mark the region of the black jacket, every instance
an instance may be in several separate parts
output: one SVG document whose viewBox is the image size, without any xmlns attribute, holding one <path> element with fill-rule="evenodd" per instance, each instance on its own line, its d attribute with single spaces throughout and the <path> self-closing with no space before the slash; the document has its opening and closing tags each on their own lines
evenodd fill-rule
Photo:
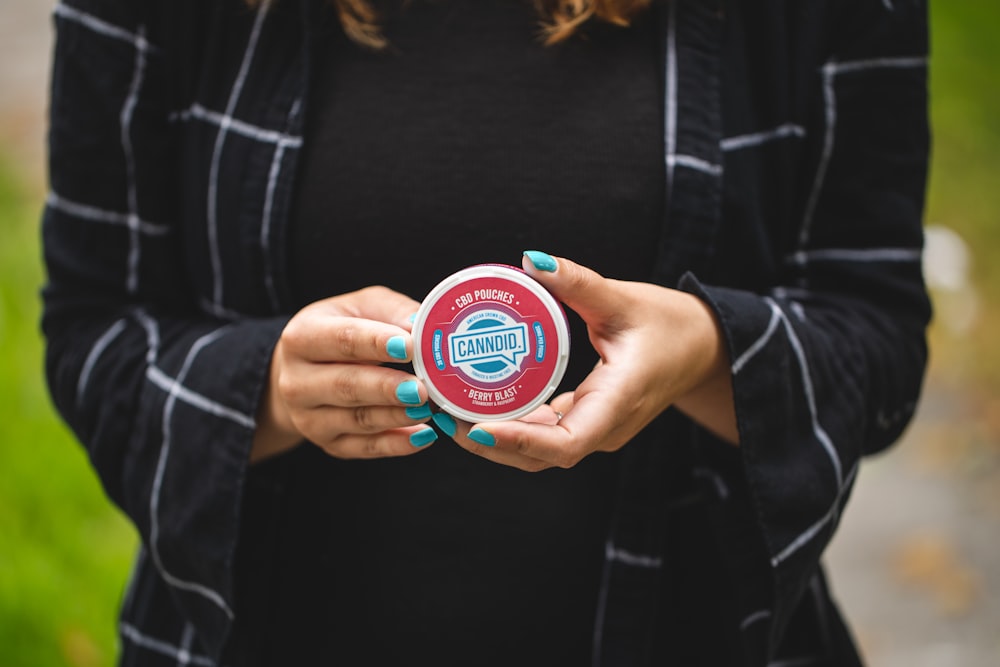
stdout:
<svg viewBox="0 0 1000 667">
<path fill-rule="evenodd" d="M 926 109 L 926 3 L 919 0 L 673 0 L 657 8 L 663 19 L 665 215 L 655 281 L 702 295 L 718 315 L 732 361 L 742 457 L 733 466 L 710 436 L 671 411 L 627 450 L 615 529 L 608 539 L 603 604 L 595 628 L 596 664 L 637 664 L 661 658 L 652 647 L 670 614 L 654 611 L 662 572 L 677 565 L 663 530 L 680 495 L 666 489 L 679 471 L 692 488 L 708 488 L 714 499 L 708 515 L 742 620 L 719 633 L 737 643 L 746 665 L 812 658 L 811 664 L 853 664 L 858 660 L 824 587 L 818 561 L 838 522 L 863 457 L 895 442 L 915 409 L 926 359 L 924 332 L 931 313 L 921 277 L 921 222 L 929 142 Z M 265 510 L 280 492 L 280 480 L 247 469 L 248 453 L 272 347 L 289 316 L 285 236 L 307 101 L 315 1 L 289 0 L 255 13 L 238 0 L 69 0 L 57 6 L 50 137 L 51 189 L 44 217 L 44 247 L 49 279 L 43 295 L 48 377 L 56 405 L 87 448 L 108 494 L 133 520 L 144 542 L 122 612 L 123 664 L 217 664 L 234 619 L 234 559 L 246 543 L 246 513 L 255 513 L 256 539 L 267 540 Z M 665 437 L 685 447 L 653 447 Z"/>
</svg>

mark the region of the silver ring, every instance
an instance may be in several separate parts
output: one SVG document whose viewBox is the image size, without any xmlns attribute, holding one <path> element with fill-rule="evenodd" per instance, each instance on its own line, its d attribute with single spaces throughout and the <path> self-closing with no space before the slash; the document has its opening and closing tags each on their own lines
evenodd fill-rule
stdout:
<svg viewBox="0 0 1000 667">
<path fill-rule="evenodd" d="M 562 419 L 564 415 L 563 413 L 559 411 L 555 411 L 555 413 L 557 417 L 557 423 L 559 423 Z"/>
</svg>

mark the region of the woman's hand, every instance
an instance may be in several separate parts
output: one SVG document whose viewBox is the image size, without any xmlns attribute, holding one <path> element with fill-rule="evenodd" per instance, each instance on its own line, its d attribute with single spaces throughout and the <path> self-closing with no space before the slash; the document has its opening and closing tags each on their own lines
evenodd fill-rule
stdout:
<svg viewBox="0 0 1000 667">
<path fill-rule="evenodd" d="M 433 428 L 418 425 L 431 416 L 425 387 L 412 375 L 380 364 L 408 361 L 413 353 L 409 318 L 420 304 L 406 296 L 383 287 L 372 287 L 312 303 L 294 316 L 285 327 L 273 353 L 267 390 L 259 409 L 257 430 L 251 454 L 252 462 L 291 448 L 306 438 L 337 458 L 372 458 L 412 454 L 437 439 Z"/>
<path fill-rule="evenodd" d="M 705 303 L 693 295 L 651 284 L 611 280 L 570 261 L 531 251 L 525 254 L 524 268 L 587 323 L 590 340 L 602 360 L 574 392 L 560 395 L 521 421 L 488 423 L 469 430 L 466 424 L 459 425 L 457 441 L 468 450 L 497 462 L 532 471 L 553 467 L 571 467 L 592 452 L 617 450 L 672 404 L 729 442 L 738 443 L 728 359 L 714 315 Z"/>
</svg>

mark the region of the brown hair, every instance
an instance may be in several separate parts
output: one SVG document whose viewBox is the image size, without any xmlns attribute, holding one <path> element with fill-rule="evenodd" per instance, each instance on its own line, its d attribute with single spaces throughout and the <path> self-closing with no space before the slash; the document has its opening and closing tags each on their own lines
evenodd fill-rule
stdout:
<svg viewBox="0 0 1000 667">
<path fill-rule="evenodd" d="M 593 18 L 621 26 L 627 26 L 633 18 L 650 5 L 653 0 L 532 0 L 541 20 L 542 37 L 545 44 L 549 45 L 565 41 L 584 23 Z M 330 0 L 336 10 L 346 34 L 357 43 L 376 50 L 384 48 L 387 44 L 379 25 L 379 16 L 368 0 Z M 259 5 L 267 0 L 246 0 L 250 5 Z"/>
</svg>

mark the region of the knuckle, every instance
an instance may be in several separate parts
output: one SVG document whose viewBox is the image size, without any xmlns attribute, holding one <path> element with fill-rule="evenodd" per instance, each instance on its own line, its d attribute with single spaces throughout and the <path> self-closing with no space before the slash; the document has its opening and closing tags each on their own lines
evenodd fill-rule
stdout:
<svg viewBox="0 0 1000 667">
<path fill-rule="evenodd" d="M 355 373 L 345 372 L 336 374 L 331 382 L 331 389 L 336 404 L 348 406 L 355 405 L 360 402 L 360 390 Z"/>
<path fill-rule="evenodd" d="M 334 337 L 337 348 L 343 356 L 350 358 L 355 358 L 358 350 L 358 331 L 356 325 L 349 323 L 345 323 L 337 329 Z"/>
<path fill-rule="evenodd" d="M 378 437 L 372 436 L 362 439 L 361 452 L 363 458 L 378 458 L 384 456 L 381 441 Z"/>
<path fill-rule="evenodd" d="M 569 272 L 568 281 L 571 288 L 575 291 L 581 290 L 584 291 L 588 290 L 592 285 L 594 281 L 594 274 L 586 270 L 577 267 L 574 271 Z"/>
<path fill-rule="evenodd" d="M 530 456 L 529 452 L 530 446 L 529 440 L 521 433 L 517 433 L 511 438 L 510 443 L 512 449 L 518 453 L 526 456 Z"/>
<path fill-rule="evenodd" d="M 280 346 L 287 347 L 292 350 L 296 350 L 300 349 L 304 346 L 306 338 L 306 327 L 303 326 L 300 319 L 293 317 L 285 326 L 280 336 Z"/>
<path fill-rule="evenodd" d="M 371 406 L 358 406 L 353 409 L 353 419 L 359 430 L 366 433 L 376 432 L 382 429 L 377 425 L 375 411 Z"/>
<path fill-rule="evenodd" d="M 387 358 L 386 347 L 387 339 L 379 332 L 370 332 L 366 337 L 365 343 L 370 351 L 377 351 L 368 356 L 379 358 L 374 355 L 381 353 L 382 358 Z"/>
<path fill-rule="evenodd" d="M 290 375 L 286 373 L 280 373 L 276 380 L 276 389 L 278 393 L 284 400 L 287 404 L 297 404 L 301 401 L 303 390 L 301 385 Z"/>
</svg>

